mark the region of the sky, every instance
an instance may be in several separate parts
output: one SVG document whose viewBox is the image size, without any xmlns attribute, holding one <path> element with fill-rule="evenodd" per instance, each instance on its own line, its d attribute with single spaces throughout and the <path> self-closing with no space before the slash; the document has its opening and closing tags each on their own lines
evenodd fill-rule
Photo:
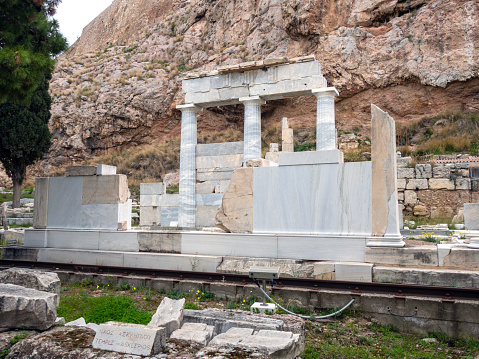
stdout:
<svg viewBox="0 0 479 359">
<path fill-rule="evenodd" d="M 54 17 L 59 23 L 61 33 L 67 38 L 69 45 L 72 45 L 81 35 L 83 28 L 89 23 L 113 2 L 113 0 L 63 0 L 57 8 L 57 11 Z"/>
</svg>

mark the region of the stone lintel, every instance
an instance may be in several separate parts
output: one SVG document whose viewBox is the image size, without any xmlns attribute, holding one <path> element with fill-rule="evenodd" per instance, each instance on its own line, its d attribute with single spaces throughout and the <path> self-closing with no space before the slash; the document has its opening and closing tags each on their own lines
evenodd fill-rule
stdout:
<svg viewBox="0 0 479 359">
<path fill-rule="evenodd" d="M 194 104 L 184 104 L 182 105 L 177 105 L 176 108 L 181 111 L 190 111 L 197 112 L 203 109 L 201 108 L 203 107 L 198 106 Z"/>
<path fill-rule="evenodd" d="M 334 97 L 339 96 L 339 93 L 335 87 L 325 87 L 327 88 L 313 89 L 312 88 L 311 93 L 317 97 L 329 96 L 333 96 Z"/>
<path fill-rule="evenodd" d="M 239 102 L 243 102 L 248 103 L 252 102 L 257 104 L 260 105 L 264 105 L 266 102 L 259 96 L 253 96 L 249 97 L 245 97 L 239 98 Z"/>
</svg>

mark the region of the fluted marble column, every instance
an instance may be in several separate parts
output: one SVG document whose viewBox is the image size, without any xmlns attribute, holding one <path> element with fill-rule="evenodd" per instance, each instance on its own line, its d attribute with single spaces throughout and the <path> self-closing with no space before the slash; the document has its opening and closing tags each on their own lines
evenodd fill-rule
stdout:
<svg viewBox="0 0 479 359">
<path fill-rule="evenodd" d="M 202 109 L 194 104 L 178 105 L 177 108 L 182 112 L 181 127 L 180 167 L 179 197 L 178 227 L 195 227 L 196 207 L 196 196 L 195 192 L 196 178 L 196 156 L 197 134 L 197 112 Z"/>
<path fill-rule="evenodd" d="M 311 92 L 317 97 L 317 113 L 316 136 L 316 151 L 329 150 L 335 150 L 336 148 L 335 110 L 334 97 L 338 96 L 339 94 L 335 87 L 326 87 L 328 88 L 314 89 Z"/>
<path fill-rule="evenodd" d="M 253 159 L 257 159 L 261 158 L 261 105 L 265 103 L 259 96 L 240 98 L 239 101 L 244 103 L 245 108 L 244 117 L 244 166 L 246 166 L 246 161 Z"/>
</svg>

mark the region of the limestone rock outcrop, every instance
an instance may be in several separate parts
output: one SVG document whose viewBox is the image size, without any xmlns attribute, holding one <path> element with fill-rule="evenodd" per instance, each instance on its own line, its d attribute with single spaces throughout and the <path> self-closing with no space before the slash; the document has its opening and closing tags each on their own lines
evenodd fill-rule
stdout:
<svg viewBox="0 0 479 359">
<path fill-rule="evenodd" d="M 399 124 L 449 111 L 479 111 L 478 46 L 479 4 L 474 0 L 413 0 L 409 1 L 389 0 L 315 0 L 217 1 L 201 0 L 189 1 L 115 0 L 112 5 L 90 23 L 70 50 L 59 58 L 50 88 L 53 99 L 50 127 L 53 134 L 52 145 L 49 155 L 37 168 L 37 173 L 48 173 L 62 166 L 106 153 L 166 139 L 179 134 L 180 114 L 174 107 L 182 102 L 181 75 L 188 70 L 211 70 L 218 66 L 259 59 L 314 54 L 320 62 L 328 84 L 337 88 L 340 93 L 336 108 L 338 129 L 369 133 L 370 104 L 374 103 L 389 113 Z M 315 98 L 302 98 L 272 101 L 263 107 L 263 120 L 266 127 L 286 115 L 293 126 L 314 128 L 316 108 Z M 199 115 L 198 131 L 243 129 L 243 113 L 241 105 L 227 108 L 203 110 Z"/>
</svg>

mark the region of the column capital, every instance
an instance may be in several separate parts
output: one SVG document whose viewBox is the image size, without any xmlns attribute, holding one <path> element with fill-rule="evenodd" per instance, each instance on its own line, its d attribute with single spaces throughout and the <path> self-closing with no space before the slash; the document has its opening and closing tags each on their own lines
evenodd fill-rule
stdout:
<svg viewBox="0 0 479 359">
<path fill-rule="evenodd" d="M 176 108 L 182 112 L 197 112 L 201 110 L 202 110 L 202 108 L 194 104 L 184 104 L 182 105 L 177 105 Z"/>
<path fill-rule="evenodd" d="M 264 105 L 266 102 L 259 96 L 253 96 L 249 97 L 245 97 L 239 98 L 239 100 L 240 102 L 257 104 L 260 105 Z"/>
<path fill-rule="evenodd" d="M 327 88 L 313 89 L 311 90 L 313 95 L 314 95 L 318 98 L 319 97 L 323 97 L 330 96 L 334 97 L 339 96 L 339 93 L 335 87 L 325 87 Z"/>
</svg>

